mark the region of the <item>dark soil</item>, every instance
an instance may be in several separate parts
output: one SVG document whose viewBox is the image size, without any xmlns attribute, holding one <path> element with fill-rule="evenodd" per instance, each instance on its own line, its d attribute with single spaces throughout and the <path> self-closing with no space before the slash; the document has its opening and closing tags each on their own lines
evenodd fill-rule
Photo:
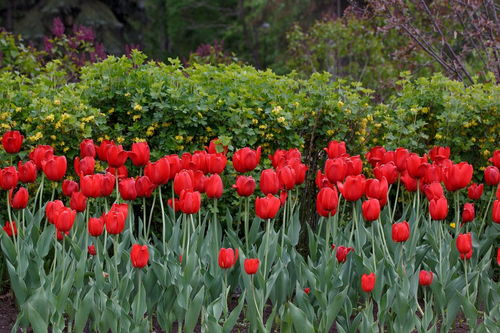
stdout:
<svg viewBox="0 0 500 333">
<path fill-rule="evenodd" d="M 13 296 L 9 293 L 4 295 L 0 296 L 0 333 L 10 333 L 11 329 L 15 323 L 17 315 L 17 311 Z"/>
</svg>

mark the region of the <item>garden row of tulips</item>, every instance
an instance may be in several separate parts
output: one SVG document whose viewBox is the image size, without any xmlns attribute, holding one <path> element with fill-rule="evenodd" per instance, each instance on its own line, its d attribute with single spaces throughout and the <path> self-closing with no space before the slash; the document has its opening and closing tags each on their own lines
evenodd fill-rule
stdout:
<svg viewBox="0 0 500 333">
<path fill-rule="evenodd" d="M 471 331 L 494 332 L 500 319 L 499 247 L 500 225 L 500 149 L 493 153 L 490 164 L 476 179 L 484 178 L 484 183 L 472 183 L 474 167 L 466 162 L 452 163 L 449 148 L 435 147 L 422 157 L 402 147 L 392 151 L 376 146 L 363 158 L 349 155 L 343 142 L 333 141 L 328 144 L 324 168 L 316 172 L 318 224 L 301 223 L 299 196 L 309 170 L 298 149 L 278 150 L 265 161 L 260 150 L 246 147 L 231 153 L 215 138 L 204 151 L 168 155 L 152 162 L 147 142 L 134 143 L 129 151 L 109 140 L 96 145 L 90 138 L 82 141 L 71 172 L 66 156 L 56 155 L 52 146 L 38 145 L 28 155 L 21 151 L 24 137 L 17 131 L 9 131 L 1 138 L 9 165 L 0 170 L 0 188 L 6 191 L 6 209 L 1 244 L 19 313 L 12 332 L 30 327 L 37 333 L 46 331 L 147 332 L 157 325 L 165 331 L 191 332 L 199 325 L 204 332 L 229 332 L 235 329 L 263 332 L 327 332 L 333 327 L 340 332 L 413 332 L 450 331 L 461 315 Z"/>
</svg>

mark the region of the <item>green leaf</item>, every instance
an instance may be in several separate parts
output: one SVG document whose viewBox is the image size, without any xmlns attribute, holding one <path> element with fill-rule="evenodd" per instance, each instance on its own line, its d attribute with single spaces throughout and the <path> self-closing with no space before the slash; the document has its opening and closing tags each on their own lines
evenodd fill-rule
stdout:
<svg viewBox="0 0 500 333">
<path fill-rule="evenodd" d="M 185 319 L 184 332 L 192 332 L 197 324 L 200 314 L 204 298 L 204 285 L 196 295 L 190 304 L 188 309 L 186 313 Z"/>
<path fill-rule="evenodd" d="M 29 303 L 26 305 L 29 321 L 34 332 L 37 333 L 47 333 L 48 331 L 48 324 L 36 309 Z"/>
<path fill-rule="evenodd" d="M 240 298 L 238 304 L 233 310 L 228 317 L 224 324 L 222 329 L 223 333 L 227 333 L 231 332 L 231 331 L 235 325 L 240 315 L 240 314 L 245 302 L 244 303 L 246 293 L 246 289 L 240 296 Z"/>
<path fill-rule="evenodd" d="M 91 288 L 83 299 L 78 309 L 76 309 L 75 322 L 74 326 L 75 332 L 83 332 L 89 316 L 92 307 L 94 302 L 94 290 L 95 289 Z"/>
<path fill-rule="evenodd" d="M 305 313 L 294 305 L 293 303 L 289 302 L 288 305 L 290 313 L 296 332 L 306 332 L 311 333 L 315 332 L 315 330 L 313 326 L 310 322 L 306 317 Z"/>
</svg>

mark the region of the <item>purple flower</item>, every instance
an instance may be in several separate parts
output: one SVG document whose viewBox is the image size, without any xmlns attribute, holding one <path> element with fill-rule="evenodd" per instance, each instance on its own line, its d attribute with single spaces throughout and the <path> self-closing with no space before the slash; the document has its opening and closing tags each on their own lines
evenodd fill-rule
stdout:
<svg viewBox="0 0 500 333">
<path fill-rule="evenodd" d="M 44 36 L 43 39 L 44 44 L 44 48 L 46 52 L 51 52 L 51 51 L 53 47 L 53 45 L 48 37 Z"/>
<path fill-rule="evenodd" d="M 51 29 L 53 34 L 57 37 L 61 37 L 64 33 L 65 28 L 64 25 L 59 17 L 58 17 L 53 20 L 52 27 Z"/>
</svg>

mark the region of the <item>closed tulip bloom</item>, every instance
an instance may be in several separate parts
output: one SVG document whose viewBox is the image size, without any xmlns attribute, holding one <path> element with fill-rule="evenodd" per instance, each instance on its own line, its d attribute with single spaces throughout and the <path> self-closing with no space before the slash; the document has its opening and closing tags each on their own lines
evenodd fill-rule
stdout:
<svg viewBox="0 0 500 333">
<path fill-rule="evenodd" d="M 463 208 L 462 215 L 462 222 L 465 223 L 473 221 L 475 217 L 475 208 L 473 203 L 465 203 Z"/>
<path fill-rule="evenodd" d="M 186 169 L 197 170 L 204 172 L 202 173 L 207 173 L 207 158 L 208 154 L 204 151 L 196 151 L 191 157 L 189 161 L 189 163 L 187 167 L 185 167 Z"/>
<path fill-rule="evenodd" d="M 260 188 L 261 190 L 265 195 L 270 194 L 277 194 L 280 188 L 280 182 L 277 173 L 272 169 L 266 169 L 261 172 L 260 179 Z"/>
<path fill-rule="evenodd" d="M 102 197 L 106 197 L 112 194 L 113 193 L 116 182 L 116 177 L 112 174 L 108 172 L 102 175 L 95 175 L 97 176 L 97 180 L 95 181 L 99 182 L 99 178 L 102 185 L 101 191 L 101 195 Z"/>
<path fill-rule="evenodd" d="M 128 153 L 123 149 L 122 145 L 120 145 L 110 144 L 107 148 L 107 159 L 106 159 L 110 167 L 117 168 L 125 164 L 125 163 L 128 158 Z"/>
<path fill-rule="evenodd" d="M 236 183 L 231 187 L 235 188 L 239 196 L 242 196 L 247 197 L 253 194 L 254 191 L 256 187 L 256 183 L 253 177 L 249 176 L 238 176 L 236 179 Z"/>
<path fill-rule="evenodd" d="M 97 198 L 101 195 L 102 187 L 103 186 L 102 181 L 102 175 L 86 175 L 88 176 L 81 177 L 80 180 L 80 189 L 83 194 L 87 197 Z"/>
<path fill-rule="evenodd" d="M 198 170 L 190 170 L 190 175 L 192 179 L 193 187 L 194 191 L 197 191 L 201 193 L 205 193 L 207 180 L 208 179 L 203 172 L 204 171 Z"/>
<path fill-rule="evenodd" d="M 350 252 L 354 250 L 352 247 L 337 246 L 336 255 L 337 260 L 339 263 L 343 263 L 346 262 L 347 258 L 347 256 Z M 334 246 L 333 244 L 332 249 L 334 249 L 335 245 Z"/>
<path fill-rule="evenodd" d="M 370 164 L 374 167 L 378 164 L 376 163 L 382 162 L 385 154 L 386 153 L 386 149 L 384 147 L 380 146 L 375 146 L 377 147 L 373 147 L 366 155 L 366 158 Z"/>
<path fill-rule="evenodd" d="M 20 162 L 19 160 L 17 170 L 18 168 L 18 173 L 19 181 L 23 182 L 24 183 L 32 183 L 36 181 L 37 175 L 37 168 L 35 163 L 31 161 L 27 161 L 27 162 L 23 164 L 21 160 Z"/>
<path fill-rule="evenodd" d="M 400 147 L 395 150 L 394 155 L 394 162 L 399 172 L 402 172 L 406 170 L 406 160 L 410 154 L 410 152 L 405 148 Z"/>
<path fill-rule="evenodd" d="M 472 257 L 473 253 L 473 249 L 472 248 L 469 252 L 465 253 L 460 253 L 460 255 L 459 255 L 461 260 L 468 260 Z"/>
<path fill-rule="evenodd" d="M 492 209 L 492 218 L 493 222 L 498 223 L 500 223 L 500 199 L 498 199 L 494 201 Z"/>
<path fill-rule="evenodd" d="M 427 162 L 427 157 L 425 154 L 422 158 L 418 154 L 412 153 L 407 157 L 406 162 L 406 169 L 411 177 L 416 179 L 420 178 L 424 176 L 425 168 L 426 167 L 421 165 Z"/>
<path fill-rule="evenodd" d="M 99 218 L 90 217 L 88 223 L 88 231 L 91 236 L 96 237 L 100 236 L 102 233 L 104 229 L 104 218 L 102 217 L 97 217 Z"/>
<path fill-rule="evenodd" d="M 67 168 L 67 161 L 65 156 L 55 156 L 55 155 L 50 158 L 42 162 L 43 171 L 47 178 L 52 181 L 57 181 L 61 180 L 65 176 Z"/>
<path fill-rule="evenodd" d="M 183 213 L 188 214 L 193 214 L 197 213 L 200 209 L 201 205 L 201 197 L 200 192 L 194 191 L 185 191 L 185 190 L 181 192 L 181 193 L 179 201 L 179 208 Z"/>
<path fill-rule="evenodd" d="M 260 197 L 256 198 L 255 205 L 256 215 L 262 219 L 270 219 L 275 217 L 281 205 L 280 199 L 271 194 L 266 195 L 268 196 L 262 198 Z"/>
<path fill-rule="evenodd" d="M 382 164 L 386 164 L 390 162 L 394 163 L 395 159 L 395 152 L 393 151 L 386 151 L 386 152 L 383 157 L 382 161 L 377 164 L 378 165 Z"/>
<path fill-rule="evenodd" d="M 284 190 L 281 190 L 280 193 L 279 197 L 281 206 L 282 207 L 284 206 L 288 197 L 288 192 Z"/>
<path fill-rule="evenodd" d="M 459 234 L 457 237 L 456 242 L 456 246 L 458 251 L 463 254 L 466 254 L 472 250 L 472 238 L 471 233 L 467 233 L 465 234 Z"/>
<path fill-rule="evenodd" d="M 422 182 L 425 184 L 430 184 L 436 182 L 441 182 L 442 178 L 442 174 L 441 167 L 437 165 L 425 163 L 421 165 L 425 167 L 424 175 L 422 178 Z"/>
<path fill-rule="evenodd" d="M 497 250 L 497 265 L 499 265 L 500 267 L 500 247 L 498 247 Z"/>
<path fill-rule="evenodd" d="M 398 173 L 396 165 L 391 160 L 391 162 L 384 164 L 380 164 L 375 167 L 373 171 L 375 176 L 378 180 L 381 180 L 384 176 L 389 184 L 392 184 L 396 182 L 398 178 Z"/>
<path fill-rule="evenodd" d="M 316 174 L 315 181 L 316 186 L 319 190 L 320 189 L 324 187 L 334 187 L 334 186 L 328 179 L 321 171 L 322 170 L 318 170 Z"/>
<path fill-rule="evenodd" d="M 29 198 L 29 194 L 27 189 L 23 187 L 21 187 L 16 190 L 15 188 L 10 190 L 9 193 L 9 202 L 12 208 L 15 209 L 23 209 L 27 206 Z"/>
<path fill-rule="evenodd" d="M 89 254 L 93 256 L 95 256 L 97 253 L 96 249 L 94 244 L 90 245 L 87 247 L 88 251 Z"/>
<path fill-rule="evenodd" d="M 0 170 L 0 187 L 5 190 L 9 190 L 13 188 L 17 185 L 18 181 L 18 173 L 14 166 L 10 166 Z"/>
<path fill-rule="evenodd" d="M 473 172 L 473 166 L 465 162 L 460 163 L 451 165 L 451 166 L 445 169 L 443 177 L 444 183 L 448 191 L 455 191 L 466 187 L 470 182 L 472 178 Z"/>
<path fill-rule="evenodd" d="M 295 170 L 292 168 L 288 166 L 282 166 L 284 167 L 280 167 L 277 171 L 277 173 L 281 186 L 287 190 L 292 190 L 295 185 Z"/>
<path fill-rule="evenodd" d="M 430 201 L 434 199 L 436 200 L 442 197 L 444 197 L 444 191 L 442 186 L 440 182 L 435 182 L 430 184 L 423 187 L 424 192 L 428 200 L 429 201 Z"/>
<path fill-rule="evenodd" d="M 80 176 L 83 175 L 89 175 L 94 173 L 95 165 L 95 161 L 93 157 L 87 156 L 81 159 L 79 157 L 75 157 L 74 164 L 74 169 L 76 174 Z"/>
<path fill-rule="evenodd" d="M 255 259 L 257 258 L 253 259 L 245 259 L 244 262 L 244 266 L 245 272 L 249 275 L 251 275 L 256 274 L 256 273 L 258 270 L 260 262 L 259 259 Z"/>
<path fill-rule="evenodd" d="M 450 155 L 450 147 L 445 147 L 435 146 L 430 150 L 429 155 L 430 159 L 435 162 L 439 162 L 446 159 L 449 159 Z"/>
<path fill-rule="evenodd" d="M 259 146 L 257 150 L 253 150 L 247 147 L 240 149 L 234 153 L 232 163 L 233 161 L 233 166 L 236 171 L 242 173 L 251 171 L 255 169 L 260 162 L 261 152 L 261 147 Z"/>
<path fill-rule="evenodd" d="M 62 192 L 65 196 L 70 197 L 71 197 L 72 193 L 78 191 L 79 191 L 79 187 L 78 183 L 72 180 L 66 179 L 65 179 L 62 184 Z"/>
<path fill-rule="evenodd" d="M 54 152 L 54 148 L 48 145 L 38 145 L 29 155 L 30 160 L 34 162 L 36 165 L 38 170 L 42 170 L 42 162 L 49 158 L 53 156 Z"/>
<path fill-rule="evenodd" d="M 217 153 L 215 154 L 208 154 L 207 157 L 207 171 L 210 173 L 215 174 L 219 174 L 223 172 L 225 168 L 227 163 L 227 159 L 225 155 L 221 153 Z"/>
<path fill-rule="evenodd" d="M 319 192 L 317 196 L 316 205 L 317 211 L 320 216 L 326 217 L 335 215 L 338 205 L 338 193 L 335 187 L 332 188 L 328 187 L 323 187 Z"/>
<path fill-rule="evenodd" d="M 496 193 L 496 199 L 499 200 L 500 200 L 500 185 L 498 185 Z"/>
<path fill-rule="evenodd" d="M 268 156 L 271 161 L 273 168 L 277 169 L 279 167 L 286 165 L 287 159 L 286 155 L 287 151 L 285 150 L 279 149 L 275 151 L 273 155 L 268 155 Z"/>
<path fill-rule="evenodd" d="M 68 231 L 72 228 L 76 215 L 76 211 L 71 208 L 67 207 L 62 207 L 61 209 L 60 207 L 55 223 L 56 229 L 62 232 L 70 232 Z"/>
<path fill-rule="evenodd" d="M 388 189 L 388 183 L 384 176 L 381 180 L 375 179 L 370 179 L 366 180 L 365 193 L 368 198 L 373 199 L 378 199 L 380 204 L 382 207 L 387 203 Z"/>
<path fill-rule="evenodd" d="M 364 201 L 362 205 L 362 211 L 363 217 L 365 221 L 373 221 L 379 218 L 380 214 L 380 203 L 378 199 L 367 199 L 369 200 Z"/>
<path fill-rule="evenodd" d="M 128 216 L 128 204 L 126 203 L 122 203 L 120 204 L 114 203 L 111 207 L 110 211 L 114 211 L 121 212 L 124 216 L 125 220 Z"/>
<path fill-rule="evenodd" d="M 165 157 L 169 163 L 170 169 L 169 181 L 174 179 L 176 174 L 182 169 L 181 164 L 181 160 L 178 155 L 172 154 L 174 155 L 169 155 Z"/>
<path fill-rule="evenodd" d="M 224 146 L 219 138 L 215 138 L 211 140 L 208 147 L 205 147 L 205 148 L 209 154 L 222 153 L 227 154 L 228 148 L 228 146 Z"/>
<path fill-rule="evenodd" d="M 289 165 L 295 172 L 295 185 L 298 185 L 303 184 L 306 178 L 306 175 L 308 168 L 305 164 L 301 163 L 300 160 L 295 158 L 296 159 L 292 159 L 289 163 Z"/>
<path fill-rule="evenodd" d="M 174 188 L 175 194 L 180 195 L 183 190 L 188 191 L 192 191 L 194 190 L 192 178 L 189 171 L 187 170 L 183 170 L 176 174 L 176 175 L 174 179 Z"/>
<path fill-rule="evenodd" d="M 354 155 L 356 156 L 344 157 L 347 167 L 347 175 L 345 176 L 356 176 L 361 174 L 362 172 L 363 163 L 359 155 Z"/>
<path fill-rule="evenodd" d="M 484 184 L 479 184 L 473 183 L 469 186 L 468 191 L 468 198 L 472 200 L 479 200 L 481 197 L 483 192 L 484 186 Z"/>
<path fill-rule="evenodd" d="M 3 229 L 9 237 L 12 237 L 13 235 L 17 235 L 18 232 L 16 224 L 13 220 L 12 222 L 6 222 L 3 228 Z"/>
<path fill-rule="evenodd" d="M 494 186 L 498 185 L 500 181 L 500 173 L 499 169 L 495 166 L 488 166 L 484 171 L 484 179 L 486 184 Z"/>
<path fill-rule="evenodd" d="M 327 148 L 323 149 L 327 152 L 328 158 L 333 159 L 339 157 L 340 157 L 346 154 L 346 146 L 345 142 L 341 141 L 339 141 L 333 140 L 335 141 L 330 141 Z"/>
<path fill-rule="evenodd" d="M 500 150 L 496 150 L 493 154 L 493 156 L 488 160 L 491 162 L 498 168 L 500 169 Z"/>
<path fill-rule="evenodd" d="M 119 181 L 119 191 L 121 196 L 123 200 L 127 200 L 132 201 L 136 199 L 137 198 L 137 194 L 135 180 L 134 178 L 126 178 Z"/>
<path fill-rule="evenodd" d="M 152 183 L 159 185 L 165 184 L 169 181 L 170 177 L 170 164 L 168 159 L 164 157 L 157 161 L 152 163 L 147 163 L 144 171 L 146 176 L 148 176 Z"/>
<path fill-rule="evenodd" d="M 148 248 L 146 245 L 134 244 L 132 247 L 130 254 L 131 262 L 133 267 L 137 268 L 141 268 L 145 267 L 148 263 L 149 259 L 149 253 Z"/>
<path fill-rule="evenodd" d="M 429 286 L 432 284 L 433 278 L 433 273 L 434 272 L 430 271 L 421 270 L 419 274 L 419 284 L 422 286 Z"/>
<path fill-rule="evenodd" d="M 219 267 L 223 269 L 228 269 L 234 266 L 237 261 L 238 257 L 238 249 L 233 250 L 232 248 L 221 248 L 219 252 L 218 261 Z"/>
<path fill-rule="evenodd" d="M 309 288 L 305 288 L 303 289 L 304 293 L 308 294 L 306 295 L 310 294 L 311 289 Z"/>
<path fill-rule="evenodd" d="M 96 148 L 94 143 L 92 139 L 84 139 L 80 144 L 80 157 L 83 158 L 88 156 L 89 157 L 95 158 L 96 154 Z"/>
<path fill-rule="evenodd" d="M 363 291 L 366 292 L 370 292 L 374 289 L 376 281 L 376 275 L 373 273 L 369 273 L 371 274 L 363 274 L 361 278 L 361 286 Z"/>
<path fill-rule="evenodd" d="M 119 234 L 124 230 L 126 217 L 122 211 L 118 209 L 113 210 L 112 208 L 108 213 L 104 215 L 105 226 L 108 233 L 111 234 Z"/>
<path fill-rule="evenodd" d="M 21 148 L 23 141 L 24 138 L 19 131 L 8 131 L 3 135 L 2 140 L 2 144 L 6 152 L 10 154 L 14 154 L 19 152 Z"/>
<path fill-rule="evenodd" d="M 216 199 L 221 197 L 223 193 L 223 183 L 221 177 L 217 174 L 213 174 L 206 180 L 205 187 L 205 194 L 206 192 L 208 198 L 212 198 Z"/>
<path fill-rule="evenodd" d="M 121 166 L 117 168 L 116 168 L 108 166 L 105 171 L 107 171 L 106 172 L 118 177 L 118 179 L 128 178 L 128 170 L 126 166 L 124 165 Z"/>
<path fill-rule="evenodd" d="M 63 202 L 59 200 L 55 200 L 47 203 L 45 209 L 45 213 L 48 220 L 51 224 L 55 224 L 58 215 L 61 208 L 65 207 L 64 206 Z"/>
<path fill-rule="evenodd" d="M 148 176 L 141 176 L 143 177 L 138 177 L 135 182 L 136 191 L 137 193 L 137 197 L 143 197 L 147 198 L 151 197 L 152 193 L 155 188 L 155 186 L 151 181 Z"/>
<path fill-rule="evenodd" d="M 433 220 L 444 220 L 446 217 L 448 213 L 448 203 L 446 197 L 442 197 L 438 199 L 432 199 L 429 204 L 429 212 Z"/>
<path fill-rule="evenodd" d="M 405 187 L 408 192 L 415 192 L 417 189 L 418 184 L 416 179 L 410 176 L 408 172 L 405 170 L 404 170 L 400 178 Z"/>
<path fill-rule="evenodd" d="M 345 181 L 343 184 L 339 182 L 337 185 L 344 198 L 348 201 L 356 201 L 362 197 L 365 192 L 366 181 L 364 175 L 360 175 L 356 176 L 350 176 L 346 177 Z"/>
<path fill-rule="evenodd" d="M 69 231 L 65 232 L 59 231 L 61 230 L 56 229 L 56 237 L 58 241 L 62 241 L 63 240 L 65 236 L 69 236 Z"/>
<path fill-rule="evenodd" d="M 132 144 L 131 150 L 128 154 L 132 162 L 135 166 L 144 166 L 149 162 L 150 156 L 150 149 L 147 142 L 137 142 Z"/>
<path fill-rule="evenodd" d="M 71 196 L 70 203 L 70 207 L 76 211 L 81 212 L 85 211 L 87 202 L 87 197 L 81 192 L 74 192 Z"/>
<path fill-rule="evenodd" d="M 114 141 L 110 140 L 103 140 L 99 146 L 95 146 L 96 152 L 99 159 L 100 160 L 106 162 L 107 162 L 108 150 L 110 147 L 114 145 Z"/>
<path fill-rule="evenodd" d="M 392 240 L 395 242 L 404 242 L 409 239 L 410 233 L 410 227 L 407 221 L 402 221 L 404 222 L 394 223 L 392 226 Z"/>
<path fill-rule="evenodd" d="M 337 158 L 333 159 L 328 159 L 325 164 L 325 167 L 324 171 L 326 176 L 331 183 L 343 182 L 348 174 L 348 167 L 345 159 L 341 158 Z"/>
</svg>

